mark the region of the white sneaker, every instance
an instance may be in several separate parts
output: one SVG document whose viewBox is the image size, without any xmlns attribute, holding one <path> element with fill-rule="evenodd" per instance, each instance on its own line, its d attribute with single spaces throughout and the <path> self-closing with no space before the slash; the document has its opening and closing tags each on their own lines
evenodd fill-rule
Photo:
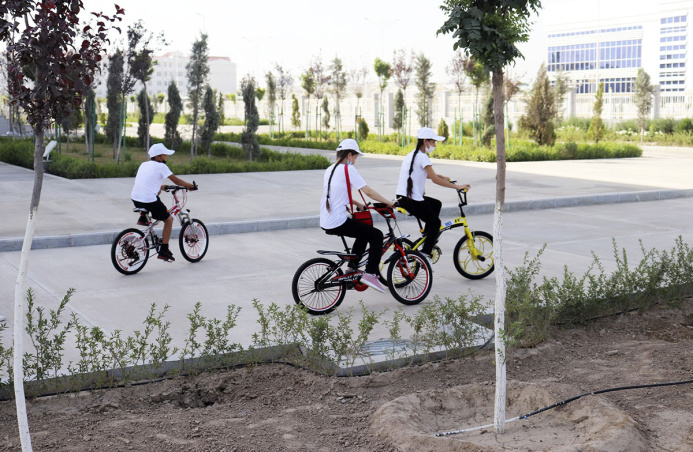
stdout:
<svg viewBox="0 0 693 452">
<path fill-rule="evenodd" d="M 428 263 L 431 270 L 431 273 L 433 273 L 433 262 L 431 256 L 428 254 L 421 252 L 421 253 L 426 259 Z"/>
<path fill-rule="evenodd" d="M 2 322 L 6 320 L 6 317 L 5 317 L 1 315 L 0 316 L 0 322 Z"/>
<path fill-rule="evenodd" d="M 364 273 L 361 278 L 361 282 L 374 289 L 382 293 L 386 293 L 386 288 L 381 284 L 377 276 L 369 273 Z"/>
</svg>

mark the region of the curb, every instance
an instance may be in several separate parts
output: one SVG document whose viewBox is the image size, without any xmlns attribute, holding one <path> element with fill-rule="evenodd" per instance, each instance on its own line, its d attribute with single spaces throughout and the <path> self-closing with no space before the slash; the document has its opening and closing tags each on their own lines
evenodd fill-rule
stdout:
<svg viewBox="0 0 693 452">
<path fill-rule="evenodd" d="M 693 189 L 668 189 L 662 190 L 586 195 L 519 201 L 510 201 L 505 203 L 505 211 L 510 212 L 610 204 L 657 201 L 693 197 Z M 209 234 L 214 235 L 234 234 L 319 227 L 319 215 L 252 221 L 247 221 L 206 224 Z M 109 231 L 105 232 L 84 233 L 34 237 L 31 249 L 43 249 L 111 244 L 120 231 Z M 468 204 L 465 209 L 468 215 L 493 214 L 495 203 Z M 21 251 L 23 238 L 0 239 L 0 252 Z M 441 216 L 458 216 L 458 206 L 444 206 L 441 210 Z M 172 237 L 178 235 L 181 227 L 173 227 Z M 380 217 L 374 216 L 375 223 L 383 221 Z M 405 221 L 412 217 L 399 217 Z"/>
</svg>

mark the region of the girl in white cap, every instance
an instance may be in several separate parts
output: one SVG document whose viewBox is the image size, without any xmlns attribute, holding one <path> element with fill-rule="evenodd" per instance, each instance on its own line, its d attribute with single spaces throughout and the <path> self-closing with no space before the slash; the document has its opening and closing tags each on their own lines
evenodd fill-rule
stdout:
<svg viewBox="0 0 693 452">
<path fill-rule="evenodd" d="M 444 137 L 439 136 L 430 128 L 423 127 L 417 133 L 417 144 L 415 149 L 406 156 L 402 164 L 396 193 L 399 205 L 413 215 L 425 223 L 424 231 L 427 237 L 421 250 L 430 261 L 431 252 L 437 241 L 441 222 L 439 217 L 442 204 L 439 200 L 424 195 L 425 182 L 427 178 L 432 180 L 435 184 L 445 187 L 453 188 L 457 190 L 470 188 L 469 184 L 460 185 L 451 183 L 448 177 L 434 173 L 430 158 L 427 154 L 431 153 L 435 148 L 437 141 L 445 141 Z"/>
<path fill-rule="evenodd" d="M 328 234 L 355 238 L 351 253 L 359 255 L 365 251 L 366 244 L 370 244 L 369 255 L 364 275 L 361 278 L 361 282 L 383 293 L 387 290 L 379 281 L 377 276 L 379 264 L 382 252 L 383 233 L 378 229 L 353 219 L 347 215 L 346 208 L 350 203 L 347 187 L 346 172 L 348 172 L 349 184 L 352 189 L 360 190 L 369 197 L 392 207 L 393 202 L 385 198 L 367 185 L 354 166 L 358 156 L 363 154 L 360 150 L 357 142 L 352 139 L 344 139 L 337 148 L 337 162 L 328 167 L 324 175 L 324 183 L 320 214 L 320 226 Z M 353 202 L 361 209 L 366 207 L 352 196 Z"/>
</svg>

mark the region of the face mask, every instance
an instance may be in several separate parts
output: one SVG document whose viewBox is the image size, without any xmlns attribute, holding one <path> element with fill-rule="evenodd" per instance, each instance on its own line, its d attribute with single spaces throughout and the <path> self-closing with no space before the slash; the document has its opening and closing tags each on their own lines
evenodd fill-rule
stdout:
<svg viewBox="0 0 693 452">
<path fill-rule="evenodd" d="M 425 153 L 429 154 L 435 150 L 435 147 L 430 146 L 426 146 L 425 149 Z"/>
<path fill-rule="evenodd" d="M 346 163 L 347 166 L 351 166 L 354 164 L 352 163 L 354 162 L 348 161 Z"/>
</svg>

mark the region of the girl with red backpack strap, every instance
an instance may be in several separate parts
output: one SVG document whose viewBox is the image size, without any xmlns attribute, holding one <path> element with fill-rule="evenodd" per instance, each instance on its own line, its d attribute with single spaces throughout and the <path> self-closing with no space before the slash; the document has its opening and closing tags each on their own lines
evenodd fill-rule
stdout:
<svg viewBox="0 0 693 452">
<path fill-rule="evenodd" d="M 337 161 L 326 170 L 324 176 L 323 196 L 321 200 L 320 221 L 320 226 L 327 234 L 351 237 L 356 239 L 352 247 L 352 254 L 360 255 L 365 251 L 366 243 L 370 245 L 368 258 L 365 273 L 361 278 L 361 282 L 381 292 L 386 292 L 386 288 L 380 283 L 377 276 L 379 264 L 382 252 L 383 234 L 379 229 L 350 217 L 347 213 L 347 206 L 354 204 L 361 210 L 366 209 L 365 205 L 352 198 L 350 189 L 355 189 L 366 194 L 369 198 L 393 207 L 393 202 L 385 198 L 373 189 L 369 187 L 354 166 L 358 156 L 363 154 L 360 150 L 357 142 L 352 139 L 344 139 L 337 148 Z M 349 270 L 356 271 L 355 267 Z"/>
</svg>

